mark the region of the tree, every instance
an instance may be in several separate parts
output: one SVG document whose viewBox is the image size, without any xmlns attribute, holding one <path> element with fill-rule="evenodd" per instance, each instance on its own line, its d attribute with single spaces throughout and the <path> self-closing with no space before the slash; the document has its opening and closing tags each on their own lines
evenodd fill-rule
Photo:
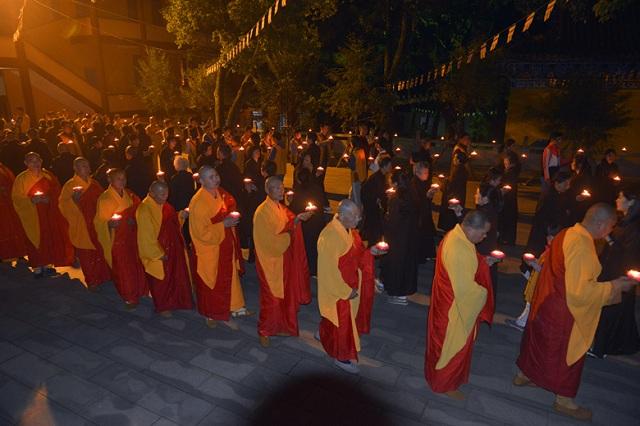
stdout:
<svg viewBox="0 0 640 426">
<path fill-rule="evenodd" d="M 139 76 L 139 83 L 136 91 L 137 95 L 141 98 L 148 110 L 155 114 L 167 115 L 183 107 L 179 86 L 179 76 L 175 69 L 172 65 L 167 54 L 159 49 L 147 48 L 146 53 L 146 57 L 139 62 L 137 71 Z"/>
</svg>

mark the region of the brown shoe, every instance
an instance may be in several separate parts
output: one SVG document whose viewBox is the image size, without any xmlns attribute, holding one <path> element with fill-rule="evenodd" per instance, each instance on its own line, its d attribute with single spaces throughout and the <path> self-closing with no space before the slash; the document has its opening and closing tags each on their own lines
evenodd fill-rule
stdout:
<svg viewBox="0 0 640 426">
<path fill-rule="evenodd" d="M 456 389 L 457 390 L 445 392 L 445 395 L 452 399 L 459 401 L 462 401 L 466 399 L 466 396 L 460 391 Z"/>
<path fill-rule="evenodd" d="M 137 307 L 138 304 L 137 303 L 129 302 L 125 302 L 125 310 L 130 311 L 134 311 Z"/>
<path fill-rule="evenodd" d="M 533 387 L 537 387 L 530 379 L 525 376 L 518 374 L 514 377 L 512 382 L 514 386 L 522 387 L 526 386 Z"/>
<path fill-rule="evenodd" d="M 211 328 L 215 328 L 217 325 L 217 321 L 214 319 L 208 318 L 207 317 L 206 322 L 207 327 Z"/>
<path fill-rule="evenodd" d="M 592 417 L 592 412 L 590 409 L 582 407 L 572 408 L 559 404 L 555 402 L 553 407 L 555 411 L 559 413 L 573 418 L 578 420 L 585 421 L 591 421 Z"/>
<path fill-rule="evenodd" d="M 168 310 L 169 311 L 164 311 L 160 312 L 160 315 L 165 318 L 171 318 L 172 316 L 172 312 Z"/>
<path fill-rule="evenodd" d="M 263 348 L 268 348 L 270 345 L 270 340 L 268 336 L 259 336 L 260 344 Z"/>
</svg>

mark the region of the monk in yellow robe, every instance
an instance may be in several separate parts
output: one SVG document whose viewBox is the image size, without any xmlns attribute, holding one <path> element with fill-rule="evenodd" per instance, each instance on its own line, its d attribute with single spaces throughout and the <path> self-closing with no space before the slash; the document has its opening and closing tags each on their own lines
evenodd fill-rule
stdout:
<svg viewBox="0 0 640 426">
<path fill-rule="evenodd" d="M 490 223 L 486 214 L 480 211 L 470 211 L 461 222 L 446 234 L 438 248 L 428 318 L 427 343 L 425 361 L 425 377 L 433 392 L 445 394 L 453 399 L 462 400 L 466 396 L 457 388 L 468 381 L 473 347 L 480 321 L 492 322 L 494 303 L 489 266 L 498 260 L 477 254 L 475 245 L 483 240 L 490 228 Z"/>
<path fill-rule="evenodd" d="M 593 341 L 603 306 L 621 302 L 621 292 L 630 290 L 636 283 L 628 277 L 621 277 L 609 282 L 597 282 L 602 268 L 595 249 L 594 240 L 605 238 L 616 224 L 616 212 L 612 206 L 600 202 L 589 208 L 582 222 L 560 232 L 552 242 L 535 287 L 529 315 L 521 343 L 520 353 L 517 363 L 520 371 L 513 380 L 515 386 L 537 385 L 556 394 L 554 408 L 557 412 L 581 420 L 591 420 L 592 411 L 573 402 L 579 386 L 586 353 Z"/>
<path fill-rule="evenodd" d="M 244 271 L 240 245 L 236 229 L 239 219 L 236 201 L 232 195 L 220 187 L 221 182 L 219 174 L 213 167 L 205 165 L 199 169 L 200 188 L 193 197 L 189 205 L 189 228 L 193 246 L 192 261 L 198 312 L 206 318 L 206 324 L 212 328 L 216 326 L 218 321 L 223 321 L 229 328 L 238 329 L 237 325 L 229 317 L 242 317 L 252 314 L 246 309 L 240 278 Z"/>
<path fill-rule="evenodd" d="M 56 177 L 51 173 L 42 168 L 42 160 L 39 154 L 32 152 L 25 155 L 26 170 L 17 176 L 12 187 L 12 201 L 27 237 L 26 246 L 30 264 L 37 278 L 47 275 L 56 275 L 55 269 L 50 266 L 69 266 L 73 261 L 73 248 L 68 236 L 68 226 L 58 207 L 58 201 L 61 188 Z"/>
<path fill-rule="evenodd" d="M 25 234 L 18 216 L 15 210 L 11 196 L 11 193 L 15 177 L 12 171 L 0 162 L 0 259 L 8 259 L 19 258 L 26 255 Z"/>
<path fill-rule="evenodd" d="M 170 317 L 173 310 L 182 309 L 192 309 L 191 283 L 187 263 L 184 240 L 181 231 L 182 225 L 175 210 L 167 201 L 169 194 L 169 187 L 165 182 L 156 181 L 151 184 L 147 197 L 143 199 L 136 212 L 138 251 L 146 273 L 156 312 L 166 317 Z M 187 213 L 183 212 L 183 221 Z"/>
<path fill-rule="evenodd" d="M 145 271 L 138 254 L 137 239 L 137 229 L 135 216 L 140 200 L 132 191 L 125 189 L 126 183 L 126 177 L 124 171 L 119 169 L 110 169 L 108 173 L 109 187 L 98 198 L 96 215 L 94 219 L 94 224 L 99 242 L 102 248 L 107 264 L 111 267 L 113 280 L 119 294 L 125 303 L 125 308 L 129 310 L 135 309 L 141 297 L 148 294 L 148 284 L 145 275 Z"/>
<path fill-rule="evenodd" d="M 364 245 L 356 228 L 361 218 L 360 208 L 351 200 L 346 199 L 340 202 L 337 215 L 321 232 L 318 241 L 318 303 L 322 318 L 317 336 L 328 355 L 335 359 L 334 364 L 345 371 L 354 374 L 359 372 L 356 362 L 358 358 L 357 354 L 360 350 L 359 328 L 357 319 L 359 311 L 368 304 L 361 304 L 361 298 L 367 296 L 362 292 L 365 286 L 374 287 L 374 256 L 384 254 L 373 245 L 369 250 Z"/>
<path fill-rule="evenodd" d="M 266 200 L 256 209 L 253 220 L 253 232 L 256 256 L 256 268 L 260 284 L 260 310 L 258 324 L 258 333 L 262 347 L 269 347 L 269 336 L 298 336 L 297 312 L 300 304 L 310 303 L 309 273 L 303 236 L 299 222 L 308 220 L 314 211 L 307 211 L 294 215 L 282 202 L 284 195 L 284 187 L 280 177 L 272 176 L 265 181 Z"/>
<path fill-rule="evenodd" d="M 98 285 L 110 280 L 111 276 L 109 268 L 105 260 L 93 223 L 96 212 L 98 198 L 103 193 L 103 188 L 94 180 L 90 176 L 91 171 L 89 161 L 82 157 L 77 157 L 73 162 L 75 175 L 65 183 L 60 194 L 59 203 L 60 210 L 69 225 L 69 236 L 82 269 L 87 287 L 91 290 L 96 289 Z"/>
</svg>

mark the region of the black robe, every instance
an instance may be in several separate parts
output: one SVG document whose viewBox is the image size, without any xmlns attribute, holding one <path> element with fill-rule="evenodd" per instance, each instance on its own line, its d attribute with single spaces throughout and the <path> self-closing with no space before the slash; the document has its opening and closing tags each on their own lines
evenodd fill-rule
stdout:
<svg viewBox="0 0 640 426">
<path fill-rule="evenodd" d="M 640 340 L 635 315 L 635 286 L 630 291 L 622 293 L 622 303 L 603 307 L 592 350 L 596 355 L 601 356 L 606 354 L 617 355 L 630 355 L 640 351 Z M 624 219 L 619 223 L 611 234 L 612 245 L 607 245 L 600 258 L 603 268 L 598 281 L 606 281 L 615 279 L 626 274 L 629 269 L 637 269 L 640 261 L 640 216 L 629 221 Z"/>
<path fill-rule="evenodd" d="M 527 244 L 527 251 L 539 257 L 545 249 L 547 243 L 546 236 L 549 227 L 560 227 L 560 229 L 572 226 L 577 222 L 573 222 L 574 214 L 572 211 L 574 204 L 572 201 L 572 193 L 570 190 L 561 194 L 552 186 L 547 193 L 543 194 L 538 202 L 534 216 Z"/>
<path fill-rule="evenodd" d="M 244 176 L 251 179 L 256 187 L 255 191 L 247 192 L 243 183 L 242 196 L 243 216 L 239 224 L 239 236 L 241 247 L 247 249 L 253 249 L 253 217 L 258 206 L 265 200 L 266 196 L 264 185 L 265 180 L 261 174 L 261 161 L 257 162 L 250 158 L 245 163 L 244 172 Z"/>
<path fill-rule="evenodd" d="M 518 164 L 504 171 L 502 180 L 502 184 L 511 186 L 511 190 L 504 193 L 503 198 L 504 205 L 499 215 L 498 224 L 498 231 L 500 242 L 506 245 L 515 245 L 517 237 L 518 207 L 518 179 L 520 172 L 520 165 Z"/>
<path fill-rule="evenodd" d="M 435 249 L 435 239 L 436 231 L 432 215 L 432 200 L 426 195 L 430 187 L 429 181 L 422 181 L 414 176 L 411 181 L 410 193 L 417 212 L 417 220 L 416 229 L 417 239 L 416 256 L 418 264 L 425 263 L 426 259 L 431 258 L 435 258 L 436 254 Z"/>
<path fill-rule="evenodd" d="M 169 196 L 168 201 L 174 208 L 177 211 L 183 210 L 187 208 L 195 192 L 196 188 L 192 173 L 184 170 L 177 172 L 171 179 L 169 182 Z M 182 228 L 183 237 L 188 247 L 191 243 L 191 239 L 189 231 L 189 227 L 188 218 L 184 222 Z"/>
<path fill-rule="evenodd" d="M 613 163 L 609 164 L 604 158 L 596 168 L 595 181 L 595 201 L 608 203 L 614 205 L 619 192 L 619 184 L 613 180 L 613 175 L 619 175 L 619 169 L 617 163 Z"/>
<path fill-rule="evenodd" d="M 438 228 L 447 232 L 454 228 L 458 222 L 454 212 L 448 208 L 448 199 L 455 198 L 460 201 L 460 205 L 465 206 L 466 200 L 466 190 L 469 173 L 469 169 L 467 163 L 468 158 L 467 153 L 467 148 L 463 145 L 458 144 L 454 148 L 452 156 L 451 167 L 449 178 L 445 186 L 439 212 Z"/>
<path fill-rule="evenodd" d="M 483 240 L 475 246 L 479 254 L 486 256 L 492 251 L 499 248 L 498 241 L 498 236 L 499 216 L 504 206 L 503 194 L 500 188 L 495 187 L 491 187 L 487 184 L 481 184 L 481 192 L 490 200 L 487 204 L 480 206 L 476 206 L 476 209 L 485 213 L 489 219 L 490 224 L 490 228 L 484 240 Z M 497 263 L 490 267 L 494 298 L 497 293 L 498 275 Z M 487 189 L 482 187 L 488 185 Z"/>
<path fill-rule="evenodd" d="M 52 163 L 51 170 L 61 183 L 65 183 L 72 178 L 75 172 L 74 171 L 73 163 L 76 157 L 74 154 L 68 152 L 64 152 L 53 158 Z"/>
<path fill-rule="evenodd" d="M 175 176 L 176 171 L 173 164 L 174 156 L 175 156 L 174 151 L 168 145 L 164 145 L 166 146 L 161 150 L 159 155 L 160 161 L 160 170 L 166 173 L 164 177 L 166 182 L 170 181 L 174 174 Z"/>
<path fill-rule="evenodd" d="M 417 284 L 418 264 L 416 256 L 418 237 L 416 230 L 418 219 L 418 213 L 411 198 L 409 189 L 403 191 L 399 189 L 394 196 L 389 199 L 388 212 L 385 222 L 384 229 L 385 240 L 389 245 L 389 252 L 381 258 L 381 278 L 384 284 L 386 293 L 392 296 L 405 296 L 413 294 L 417 291 Z"/>
<path fill-rule="evenodd" d="M 306 222 L 302 222 L 302 229 L 310 275 L 314 276 L 317 275 L 317 256 L 318 258 L 317 244 L 318 238 L 320 233 L 326 224 L 323 208 L 325 199 L 325 195 L 319 183 L 315 181 L 311 181 L 304 184 L 300 184 L 295 191 L 290 206 L 291 211 L 296 214 L 304 212 L 308 202 L 312 203 L 319 208 Z"/>
<path fill-rule="evenodd" d="M 387 209 L 387 196 L 385 192 L 387 188 L 387 177 L 378 170 L 366 179 L 362 186 L 361 193 L 361 197 L 363 206 L 362 215 L 362 238 L 367 241 L 369 246 L 376 244 L 379 241 L 383 234 L 384 216 Z"/>
<path fill-rule="evenodd" d="M 571 212 L 572 214 L 572 222 L 576 223 L 582 221 L 586 212 L 591 206 L 597 202 L 597 190 L 594 190 L 594 180 L 590 173 L 583 171 L 581 173 L 573 175 L 572 180 L 571 187 L 569 191 L 571 195 L 571 201 L 574 206 Z M 585 188 L 591 192 L 592 196 L 582 201 L 577 201 L 576 198 Z"/>
<path fill-rule="evenodd" d="M 141 157 L 136 157 L 128 161 L 128 163 L 125 167 L 125 172 L 127 180 L 127 188 L 131 189 L 141 200 L 148 194 L 149 187 L 154 180 L 154 175 L 149 171 Z"/>
<path fill-rule="evenodd" d="M 217 166 L 215 167 L 220 177 L 220 186 L 234 197 L 239 207 L 241 207 L 242 193 L 244 186 L 242 174 L 238 166 L 229 159 L 226 159 L 219 162 Z"/>
<path fill-rule="evenodd" d="M 0 161 L 12 171 L 16 176 L 26 169 L 24 162 L 26 152 L 25 151 L 25 145 L 20 144 L 16 138 L 12 140 L 5 140 L 0 145 Z"/>
</svg>

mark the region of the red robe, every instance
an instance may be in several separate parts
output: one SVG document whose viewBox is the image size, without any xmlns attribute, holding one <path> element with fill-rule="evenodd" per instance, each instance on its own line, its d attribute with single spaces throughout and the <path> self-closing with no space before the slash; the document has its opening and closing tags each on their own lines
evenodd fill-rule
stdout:
<svg viewBox="0 0 640 426">
<path fill-rule="evenodd" d="M 233 273 L 234 266 L 233 262 L 234 254 L 240 265 L 240 276 L 244 273 L 244 263 L 238 236 L 234 228 L 224 228 L 225 237 L 220 245 L 218 257 L 218 265 L 216 283 L 212 290 L 197 273 L 197 263 L 198 259 L 196 249 L 192 250 L 192 268 L 195 286 L 198 312 L 207 318 L 224 321 L 228 321 L 230 317 Z M 223 203 L 222 207 L 211 220 L 212 224 L 220 223 L 233 211 L 237 211 L 237 204 L 235 198 L 220 187 L 219 192 Z"/>
<path fill-rule="evenodd" d="M 96 214 L 97 200 L 104 189 L 95 181 L 91 179 L 91 183 L 82 194 L 77 205 L 84 218 L 90 239 L 96 249 L 94 250 L 76 248 L 75 250 L 83 272 L 87 286 L 91 287 L 99 285 L 111 279 L 111 272 L 106 262 L 93 224 L 93 220 Z"/>
<path fill-rule="evenodd" d="M 475 274 L 475 281 L 487 290 L 486 303 L 477 317 L 476 323 L 465 344 L 448 363 L 444 368 L 436 369 L 436 365 L 442 353 L 448 322 L 448 314 L 454 300 L 454 295 L 449 275 L 443 263 L 442 256 L 443 241 L 439 246 L 436 261 L 436 268 L 432 287 L 431 300 L 428 318 L 428 327 L 425 363 L 425 377 L 433 392 L 442 393 L 458 389 L 460 385 L 468 382 L 471 362 L 473 345 L 477 332 L 477 328 L 481 321 L 491 324 L 494 311 L 494 299 L 491 280 L 490 270 L 482 255 L 476 254 L 478 261 L 478 268 Z"/>
<path fill-rule="evenodd" d="M 284 299 L 277 298 L 272 293 L 261 265 L 258 253 L 256 253 L 256 269 L 260 284 L 260 309 L 258 323 L 258 335 L 263 336 L 270 336 L 281 334 L 295 336 L 299 335 L 297 315 L 300 305 L 310 303 L 311 297 L 309 279 L 310 278 L 303 235 L 301 226 L 294 226 L 295 215 L 285 206 L 281 205 L 288 217 L 287 224 L 281 233 L 290 233 L 290 244 L 283 255 L 284 281 Z"/>
<path fill-rule="evenodd" d="M 164 203 L 162 209 L 162 222 L 157 241 L 167 257 L 167 261 L 163 261 L 164 277 L 161 281 L 148 273 L 147 277 L 156 312 L 160 312 L 181 309 L 192 309 L 193 305 L 190 279 L 186 259 L 185 246 L 178 217 L 173 207 L 169 203 Z"/>
<path fill-rule="evenodd" d="M 0 259 L 9 259 L 21 257 L 27 254 L 25 243 L 26 237 L 20 220 L 15 210 L 11 197 L 11 190 L 15 177 L 11 171 L 4 165 L 0 164 Z"/>
</svg>

